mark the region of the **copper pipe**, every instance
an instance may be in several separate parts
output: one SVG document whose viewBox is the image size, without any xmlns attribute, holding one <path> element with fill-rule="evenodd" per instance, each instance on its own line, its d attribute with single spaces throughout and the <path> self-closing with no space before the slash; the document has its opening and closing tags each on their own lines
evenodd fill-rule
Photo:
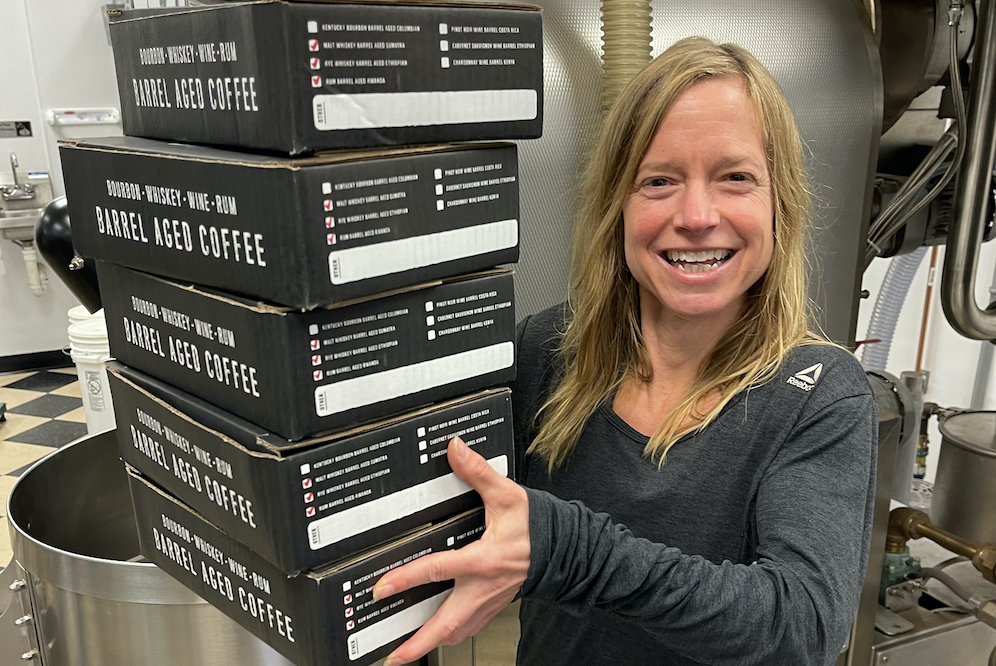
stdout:
<svg viewBox="0 0 996 666">
<path fill-rule="evenodd" d="M 938 253 L 938 246 L 932 247 L 928 276 L 920 333 L 915 366 L 916 373 L 920 371 L 922 366 L 922 360 L 925 344 L 925 339 L 929 317 L 933 287 L 936 275 L 936 269 Z"/>
<path fill-rule="evenodd" d="M 986 544 L 978 545 L 963 539 L 932 524 L 927 513 L 904 507 L 893 510 L 890 514 L 887 533 L 885 550 L 889 553 L 902 553 L 906 548 L 906 540 L 913 538 L 927 538 L 957 554 L 970 558 L 973 564 L 983 575 L 986 580 L 996 583 L 996 544 Z"/>
</svg>

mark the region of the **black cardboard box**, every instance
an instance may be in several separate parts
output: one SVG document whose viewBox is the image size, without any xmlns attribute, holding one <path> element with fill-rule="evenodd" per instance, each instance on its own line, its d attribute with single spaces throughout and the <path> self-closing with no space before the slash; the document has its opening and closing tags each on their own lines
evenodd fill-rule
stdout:
<svg viewBox="0 0 996 666">
<path fill-rule="evenodd" d="M 539 137 L 542 129 L 543 91 L 542 15 L 535 6 L 480 3 L 285 2 L 266 1 L 150 10 L 112 11 L 110 29 L 125 134 L 180 141 L 273 150 L 293 154 L 336 148 Z"/>
<path fill-rule="evenodd" d="M 97 267 L 112 357 L 291 440 L 369 421 L 508 382 L 514 378 L 514 319 L 512 271 L 496 270 L 429 284 L 370 299 L 306 311 L 278 307 L 160 278 L 100 261 Z"/>
<path fill-rule="evenodd" d="M 327 666 L 331 664 L 367 665 L 386 656 L 434 614 L 452 589 L 452 581 L 424 585 L 374 603 L 371 588 L 385 572 L 430 553 L 459 548 L 479 538 L 485 527 L 482 508 L 408 535 L 392 543 L 306 574 L 288 577 L 246 547 L 128 468 L 142 555 L 299 666 Z"/>
<path fill-rule="evenodd" d="M 127 137 L 62 142 L 60 151 L 73 230 L 73 244 L 81 255 L 294 307 L 308 308 L 515 262 L 518 257 L 518 173 L 514 144 L 449 145 L 418 149 L 331 153 L 311 158 L 279 158 Z"/>
<path fill-rule="evenodd" d="M 502 474 L 515 479 L 510 394 L 507 388 L 483 392 L 331 436 L 292 443 L 118 362 L 108 363 L 108 376 L 114 399 L 119 450 L 124 461 L 219 528 L 286 573 L 295 574 L 398 537 L 410 530 L 481 505 L 480 496 L 453 474 L 446 459 L 447 442 L 458 435 Z"/>
</svg>

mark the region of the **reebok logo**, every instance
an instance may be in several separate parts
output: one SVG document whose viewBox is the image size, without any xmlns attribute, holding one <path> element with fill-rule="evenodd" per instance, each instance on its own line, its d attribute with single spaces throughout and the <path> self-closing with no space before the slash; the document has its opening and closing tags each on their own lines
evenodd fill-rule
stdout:
<svg viewBox="0 0 996 666">
<path fill-rule="evenodd" d="M 818 363 L 796 373 L 786 381 L 787 383 L 807 391 L 811 391 L 819 379 L 823 369 L 823 363 Z"/>
</svg>

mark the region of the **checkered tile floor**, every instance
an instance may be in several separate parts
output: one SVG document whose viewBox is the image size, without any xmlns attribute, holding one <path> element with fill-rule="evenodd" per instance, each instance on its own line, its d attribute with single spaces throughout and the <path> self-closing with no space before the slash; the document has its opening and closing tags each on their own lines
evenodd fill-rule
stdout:
<svg viewBox="0 0 996 666">
<path fill-rule="evenodd" d="M 75 367 L 49 370 L 0 374 L 0 402 L 7 403 L 6 420 L 0 422 L 0 570 L 8 564 L 12 556 L 7 523 L 7 497 L 17 478 L 34 462 L 62 446 L 86 435 L 85 415 Z"/>
</svg>

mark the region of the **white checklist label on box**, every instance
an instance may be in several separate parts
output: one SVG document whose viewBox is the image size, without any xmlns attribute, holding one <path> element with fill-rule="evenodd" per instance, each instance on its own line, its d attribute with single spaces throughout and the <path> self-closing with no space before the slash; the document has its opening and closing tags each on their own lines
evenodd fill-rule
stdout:
<svg viewBox="0 0 996 666">
<path fill-rule="evenodd" d="M 349 657 L 351 661 L 357 660 L 387 644 L 416 630 L 427 622 L 437 611 L 453 590 L 449 589 L 364 628 L 350 635 L 347 640 Z"/>
<path fill-rule="evenodd" d="M 309 326 L 309 335 L 317 335 L 319 331 L 319 329 L 318 325 L 314 324 L 310 325 Z"/>
<path fill-rule="evenodd" d="M 307 21 L 307 33 L 314 34 L 318 32 L 318 25 L 317 21 Z"/>
<path fill-rule="evenodd" d="M 313 98 L 313 119 L 316 129 L 322 131 L 459 124 L 472 124 L 536 120 L 539 108 L 537 91 L 530 89 L 510 89 L 506 90 L 477 90 L 336 94 L 316 94 Z M 441 67 L 449 67 L 449 57 L 441 57 Z"/>
<path fill-rule="evenodd" d="M 515 218 L 495 222 L 382 242 L 329 252 L 329 269 L 331 284 L 339 285 L 401 272 L 512 248 L 518 243 L 518 222 Z"/>
<path fill-rule="evenodd" d="M 439 26 L 439 34 L 442 35 L 446 35 L 448 32 L 448 24 L 444 23 L 440 23 Z"/>
<path fill-rule="evenodd" d="M 308 528 L 311 549 L 315 550 L 398 520 L 422 510 L 471 492 L 472 488 L 453 474 L 449 474 L 406 488 L 309 523 Z M 489 465 L 502 476 L 508 476 L 508 456 L 500 455 L 488 460 Z"/>
</svg>

